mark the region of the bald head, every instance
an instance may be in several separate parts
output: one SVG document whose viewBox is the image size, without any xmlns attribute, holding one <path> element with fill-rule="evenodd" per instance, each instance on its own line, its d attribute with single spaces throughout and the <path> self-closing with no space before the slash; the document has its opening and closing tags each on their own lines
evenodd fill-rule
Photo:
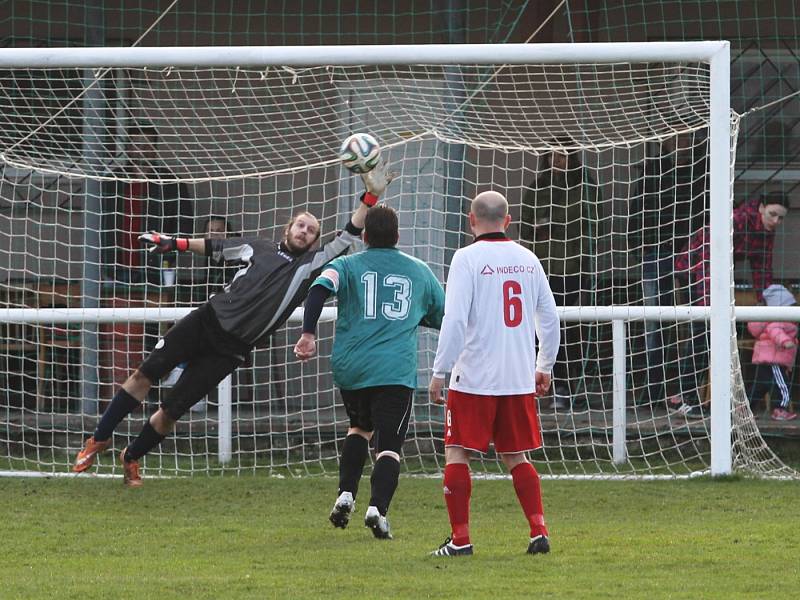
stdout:
<svg viewBox="0 0 800 600">
<path fill-rule="evenodd" d="M 473 200 L 471 204 L 471 211 L 479 222 L 483 224 L 501 224 L 505 219 L 508 214 L 508 203 L 504 196 L 498 192 L 492 191 L 486 191 L 477 195 Z"/>
</svg>

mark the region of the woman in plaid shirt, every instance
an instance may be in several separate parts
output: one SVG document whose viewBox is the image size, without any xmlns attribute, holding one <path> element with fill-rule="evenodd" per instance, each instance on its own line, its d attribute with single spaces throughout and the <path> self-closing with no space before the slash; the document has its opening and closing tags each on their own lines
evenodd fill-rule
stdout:
<svg viewBox="0 0 800 600">
<path fill-rule="evenodd" d="M 781 192 L 773 192 L 743 203 L 733 211 L 733 247 L 734 261 L 747 260 L 750 265 L 753 282 L 759 301 L 763 300 L 762 291 L 770 286 L 773 280 L 772 268 L 773 250 L 776 231 L 788 212 L 788 198 Z M 698 394 L 698 375 L 702 376 L 708 368 L 707 343 L 707 328 L 705 322 L 694 320 L 691 324 L 691 334 L 683 353 L 679 377 L 680 392 L 669 399 L 670 406 L 687 417 L 703 417 Z M 710 228 L 706 226 L 692 236 L 687 246 L 675 256 L 676 277 L 689 277 L 690 304 L 698 306 L 709 305 L 710 279 Z"/>
</svg>

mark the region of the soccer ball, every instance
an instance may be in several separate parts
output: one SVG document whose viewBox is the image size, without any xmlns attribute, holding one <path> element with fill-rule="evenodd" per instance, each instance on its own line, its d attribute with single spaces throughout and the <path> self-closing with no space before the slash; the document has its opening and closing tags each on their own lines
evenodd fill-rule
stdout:
<svg viewBox="0 0 800 600">
<path fill-rule="evenodd" d="M 348 137 L 342 144 L 339 155 L 340 159 L 345 167 L 353 173 L 366 173 L 375 168 L 380 158 L 380 147 L 377 141 L 372 135 L 365 133 L 357 133 Z"/>
</svg>

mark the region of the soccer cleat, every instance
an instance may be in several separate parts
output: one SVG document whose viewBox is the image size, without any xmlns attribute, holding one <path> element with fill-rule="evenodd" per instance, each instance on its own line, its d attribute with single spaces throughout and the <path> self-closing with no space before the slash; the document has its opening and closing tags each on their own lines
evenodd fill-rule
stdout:
<svg viewBox="0 0 800 600">
<path fill-rule="evenodd" d="M 123 449 L 120 455 L 120 462 L 123 468 L 123 482 L 126 487 L 142 487 L 142 479 L 139 472 L 139 465 L 138 461 L 125 461 L 124 455 L 127 449 Z"/>
<path fill-rule="evenodd" d="M 107 449 L 110 444 L 111 440 L 99 441 L 95 441 L 94 436 L 88 438 L 83 449 L 77 455 L 72 471 L 76 473 L 83 472 L 93 465 L 97 454 Z"/>
<path fill-rule="evenodd" d="M 337 499 L 329 516 L 329 519 L 333 526 L 344 529 L 349 524 L 350 516 L 354 509 L 355 503 L 351 492 L 346 491 L 341 493 Z"/>
<path fill-rule="evenodd" d="M 449 536 L 440 546 L 438 549 L 430 553 L 431 556 L 440 556 L 444 557 L 461 556 L 469 556 L 473 555 L 473 544 L 468 544 L 461 546 L 455 546 Z"/>
<path fill-rule="evenodd" d="M 774 409 L 771 416 L 772 420 L 781 421 L 788 421 L 793 420 L 797 418 L 797 414 L 783 408 L 778 407 Z"/>
<path fill-rule="evenodd" d="M 528 554 L 545 554 L 550 552 L 550 546 L 548 537 L 544 535 L 538 535 L 530 539 L 529 545 L 527 551 Z"/>
<path fill-rule="evenodd" d="M 394 538 L 391 533 L 389 524 L 385 516 L 381 515 L 376 506 L 369 506 L 365 516 L 365 526 L 371 529 L 374 537 L 378 539 L 386 539 L 390 540 Z"/>
</svg>

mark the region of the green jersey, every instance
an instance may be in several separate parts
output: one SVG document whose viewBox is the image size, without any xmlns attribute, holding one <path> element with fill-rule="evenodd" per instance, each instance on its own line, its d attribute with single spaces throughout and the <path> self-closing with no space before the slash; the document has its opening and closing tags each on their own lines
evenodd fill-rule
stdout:
<svg viewBox="0 0 800 600">
<path fill-rule="evenodd" d="M 369 248 L 361 253 L 340 257 L 329 263 L 313 284 L 325 287 L 338 296 L 338 305 L 335 338 L 331 359 L 335 384 L 342 389 L 351 390 L 375 386 L 398 385 L 415 388 L 417 376 L 417 329 L 419 325 L 440 329 L 444 308 L 444 290 L 428 266 L 421 261 L 394 248 Z"/>
</svg>

